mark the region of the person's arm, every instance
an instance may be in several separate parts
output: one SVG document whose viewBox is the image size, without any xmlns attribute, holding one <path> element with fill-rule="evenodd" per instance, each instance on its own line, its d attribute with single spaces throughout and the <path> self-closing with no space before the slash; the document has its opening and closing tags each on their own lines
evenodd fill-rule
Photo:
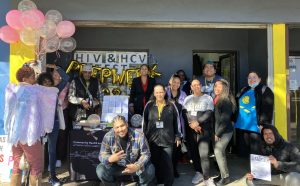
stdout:
<svg viewBox="0 0 300 186">
<path fill-rule="evenodd" d="M 136 164 L 139 168 L 140 171 L 143 171 L 145 167 L 145 166 L 150 160 L 151 155 L 149 146 L 145 136 L 143 133 L 139 133 L 141 134 L 139 138 L 140 150 L 140 156 L 138 160 L 133 164 Z"/>
<path fill-rule="evenodd" d="M 266 88 L 263 94 L 262 95 L 262 100 L 260 112 L 261 112 L 259 120 L 259 125 L 268 124 L 272 124 L 273 115 L 274 107 L 274 95 L 272 91 L 269 87 L 266 87 Z"/>
<path fill-rule="evenodd" d="M 109 158 L 112 154 L 110 147 L 109 141 L 110 137 L 109 134 L 111 133 L 107 133 L 104 137 L 101 143 L 101 147 L 99 155 L 99 159 L 101 163 L 102 163 L 107 167 L 111 166 L 112 163 L 109 162 Z"/>
<path fill-rule="evenodd" d="M 76 89 L 75 80 L 72 80 L 71 84 L 70 85 L 68 96 L 68 101 L 73 104 L 80 105 L 81 105 L 83 100 L 85 99 L 83 98 L 77 97 L 76 94 Z"/>
<path fill-rule="evenodd" d="M 133 79 L 130 91 L 129 104 L 130 107 L 134 107 L 134 100 L 136 96 L 136 82 L 135 84 L 136 80 L 137 79 Z"/>
<path fill-rule="evenodd" d="M 57 87 L 59 90 L 60 93 L 64 88 L 68 82 L 69 81 L 69 77 L 64 70 L 60 67 L 56 66 L 56 69 L 60 76 L 61 76 L 61 80 L 59 84 L 58 83 Z"/>
<path fill-rule="evenodd" d="M 219 118 L 220 124 L 219 122 L 218 128 L 215 129 L 215 135 L 220 138 L 225 131 L 227 127 L 227 125 L 231 124 L 232 107 L 232 106 L 229 100 L 224 100 L 221 106 L 220 119 Z"/>
<path fill-rule="evenodd" d="M 300 172 L 300 152 L 298 148 L 290 144 L 290 148 L 288 148 L 289 154 L 290 152 L 290 160 L 289 162 L 285 161 L 278 161 L 278 165 L 276 169 L 286 172 Z"/>
<path fill-rule="evenodd" d="M 5 90 L 5 98 L 4 111 L 3 115 L 4 114 L 3 118 L 4 124 L 4 128 L 5 134 L 9 134 L 7 133 L 11 132 L 12 123 L 11 121 L 13 117 L 13 112 L 14 114 L 17 103 L 17 97 L 13 90 L 14 85 L 12 84 L 8 84 Z"/>
<path fill-rule="evenodd" d="M 173 124 L 174 132 L 176 139 L 174 140 L 179 141 L 180 141 L 183 136 L 182 133 L 180 123 L 179 113 L 177 108 L 175 104 L 173 103 L 171 103 L 173 108 Z"/>
<path fill-rule="evenodd" d="M 148 129 L 148 121 L 149 123 L 148 119 L 149 111 L 150 107 L 149 109 L 149 103 L 151 102 L 148 102 L 145 107 L 144 110 L 143 117 L 142 126 L 142 130 L 145 135 L 146 135 L 146 133 Z"/>
</svg>

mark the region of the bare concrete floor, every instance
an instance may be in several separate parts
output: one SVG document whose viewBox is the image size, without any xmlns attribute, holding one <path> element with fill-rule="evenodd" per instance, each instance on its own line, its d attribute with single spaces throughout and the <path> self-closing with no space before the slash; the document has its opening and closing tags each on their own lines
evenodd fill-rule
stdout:
<svg viewBox="0 0 300 186">
<path fill-rule="evenodd" d="M 228 157 L 228 163 L 230 174 L 230 175 L 232 182 L 227 186 L 246 186 L 245 179 L 245 174 L 250 171 L 249 170 L 249 160 L 243 159 L 240 158 L 234 155 L 229 154 Z M 190 186 L 194 185 L 191 182 L 191 181 L 194 175 L 194 171 L 192 165 L 190 164 L 179 164 L 178 167 L 178 171 L 180 175 L 180 177 L 176 179 L 175 178 L 174 186 Z M 58 177 L 64 184 L 66 186 L 101 186 L 100 182 L 92 181 L 72 182 L 69 180 L 69 176 L 68 167 L 67 163 L 65 162 L 62 167 L 57 169 Z M 211 167 L 211 176 L 214 177 L 218 175 L 215 164 L 212 160 Z M 43 174 L 43 181 L 42 185 L 45 186 L 50 186 L 52 185 L 48 183 L 48 173 Z M 10 184 L 6 183 L 2 183 L 3 186 L 7 186 Z M 196 186 L 203 186 L 204 184 L 205 183 L 201 183 Z"/>
</svg>

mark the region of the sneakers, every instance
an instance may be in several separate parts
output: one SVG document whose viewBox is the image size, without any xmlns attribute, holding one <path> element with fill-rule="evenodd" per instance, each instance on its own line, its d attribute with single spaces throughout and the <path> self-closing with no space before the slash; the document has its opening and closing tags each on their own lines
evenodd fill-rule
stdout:
<svg viewBox="0 0 300 186">
<path fill-rule="evenodd" d="M 57 160 L 56 163 L 56 167 L 59 168 L 60 168 L 62 164 L 61 161 L 62 160 Z"/>
<path fill-rule="evenodd" d="M 61 184 L 59 180 L 56 176 L 51 176 L 49 179 L 49 183 L 53 186 L 60 186 Z"/>
<path fill-rule="evenodd" d="M 194 178 L 193 176 L 192 182 L 193 184 L 197 184 L 203 181 L 203 176 L 200 172 L 196 172 Z"/>
<path fill-rule="evenodd" d="M 209 178 L 210 179 L 204 180 L 204 184 L 207 186 L 215 186 L 213 179 Z"/>
</svg>

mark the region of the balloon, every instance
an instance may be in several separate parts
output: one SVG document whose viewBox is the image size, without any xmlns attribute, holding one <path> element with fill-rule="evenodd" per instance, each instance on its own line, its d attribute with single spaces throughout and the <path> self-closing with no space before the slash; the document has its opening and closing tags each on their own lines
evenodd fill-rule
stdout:
<svg viewBox="0 0 300 186">
<path fill-rule="evenodd" d="M 66 73 L 69 73 L 73 68 L 73 66 L 77 66 L 79 63 L 76 61 L 71 61 L 71 62 L 68 67 L 66 71 Z"/>
<path fill-rule="evenodd" d="M 99 71 L 100 73 L 102 69 L 101 67 L 92 67 L 92 72 L 91 76 L 94 77 L 96 77 Z"/>
<path fill-rule="evenodd" d="M 22 12 L 18 10 L 13 10 L 9 11 L 6 15 L 6 21 L 9 26 L 16 30 L 20 30 L 23 29 L 23 26 L 21 22 L 21 18 Z"/>
<path fill-rule="evenodd" d="M 11 26 L 6 25 L 6 26 L 1 27 L 0 32 L 0 40 L 1 38 L 4 42 L 9 43 L 15 43 L 19 41 L 20 37 L 17 31 L 10 27 Z"/>
<path fill-rule="evenodd" d="M 23 24 L 24 28 L 31 29 L 37 29 L 41 27 L 44 24 L 45 18 L 43 14 L 40 10 L 34 9 L 30 10 L 28 10 L 23 12 L 21 18 L 22 26 Z"/>
<path fill-rule="evenodd" d="M 34 30 L 31 30 L 25 29 L 20 32 L 20 38 L 22 42 L 26 45 L 31 46 L 38 44 L 40 36 L 39 38 L 39 36 L 38 31 Z"/>
<path fill-rule="evenodd" d="M 118 87 L 119 88 L 114 88 L 112 91 L 113 95 L 121 95 L 122 92 L 120 88 Z"/>
<path fill-rule="evenodd" d="M 115 85 L 116 83 L 120 83 L 118 84 L 120 85 L 124 84 L 125 81 L 126 71 L 127 70 L 123 69 L 121 74 L 117 74 L 117 70 L 115 69 L 111 69 L 112 75 L 112 84 Z"/>
<path fill-rule="evenodd" d="M 137 128 L 141 127 L 143 118 L 140 114 L 135 114 L 132 116 L 130 122 L 131 120 L 131 125 L 136 128 Z"/>
<path fill-rule="evenodd" d="M 102 93 L 105 95 L 110 95 L 110 90 L 108 88 L 104 88 L 103 90 L 102 88 Z"/>
<path fill-rule="evenodd" d="M 37 9 L 37 7 L 35 3 L 30 0 L 22 0 L 18 5 L 18 10 L 23 11 L 31 10 L 33 9 Z"/>
<path fill-rule="evenodd" d="M 111 75 L 111 69 L 107 68 L 103 68 L 101 74 L 101 80 L 100 78 L 101 83 L 104 83 L 106 78 L 110 77 Z"/>
<path fill-rule="evenodd" d="M 53 21 L 47 20 L 45 22 L 39 30 L 39 33 L 41 37 L 46 38 L 51 38 L 55 36 L 56 34 L 56 25 Z"/>
<path fill-rule="evenodd" d="M 150 70 L 150 75 L 149 76 L 153 78 L 156 76 L 161 77 L 162 74 L 159 72 L 155 71 L 157 68 L 157 64 L 154 64 Z"/>
<path fill-rule="evenodd" d="M 55 36 L 51 38 L 46 41 L 45 49 L 47 53 L 49 53 L 57 51 L 59 48 L 59 46 L 60 40 L 58 36 Z"/>
<path fill-rule="evenodd" d="M 70 21 L 62 21 L 58 23 L 56 31 L 58 36 L 62 38 L 67 38 L 72 36 L 75 32 L 75 25 Z"/>
<path fill-rule="evenodd" d="M 131 87 L 132 81 L 132 79 L 134 78 L 133 74 L 135 73 L 136 75 L 138 70 L 136 69 L 127 69 L 126 72 L 126 82 L 127 86 Z"/>
<path fill-rule="evenodd" d="M 70 37 L 69 38 L 65 38 L 61 39 L 60 44 L 59 50 L 63 51 L 64 52 L 72 52 L 76 47 L 76 40 L 74 38 Z"/>
<path fill-rule="evenodd" d="M 55 10 L 50 10 L 46 13 L 45 18 L 46 16 L 46 20 L 52 21 L 56 24 L 57 24 L 62 21 L 62 15 L 59 11 Z"/>
</svg>

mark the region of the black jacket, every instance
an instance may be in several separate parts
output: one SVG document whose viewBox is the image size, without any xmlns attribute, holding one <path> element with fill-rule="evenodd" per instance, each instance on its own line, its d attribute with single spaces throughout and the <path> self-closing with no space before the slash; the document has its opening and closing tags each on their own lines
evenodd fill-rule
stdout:
<svg viewBox="0 0 300 186">
<path fill-rule="evenodd" d="M 233 106 L 229 99 L 225 99 L 223 100 L 219 100 L 215 106 L 215 112 L 214 110 L 215 116 L 215 135 L 219 137 L 226 133 L 234 131 L 233 130 L 233 126 L 231 122 L 231 120 L 233 112 Z"/>
<path fill-rule="evenodd" d="M 300 173 L 300 152 L 298 148 L 292 144 L 284 140 L 280 134 L 279 134 L 277 129 L 272 125 L 265 125 L 263 129 L 262 128 L 261 136 L 263 140 L 262 150 L 261 148 L 262 155 L 268 156 L 273 155 L 277 160 L 279 164 L 277 169 L 275 169 L 272 165 L 272 174 L 278 174 L 283 173 L 296 172 Z M 266 129 L 271 129 L 273 132 L 275 137 L 275 141 L 272 145 L 268 145 L 264 140 L 263 135 L 263 131 Z"/>
<path fill-rule="evenodd" d="M 270 124 L 272 123 L 274 106 L 274 95 L 271 89 L 268 87 L 260 83 L 259 85 L 255 87 L 254 92 L 255 90 L 255 94 L 256 104 L 255 103 L 256 108 L 257 120 L 258 125 Z M 252 87 L 248 86 L 242 89 L 240 93 L 237 94 L 237 111 L 235 114 L 235 120 L 236 122 L 239 110 L 239 98 L 241 98 L 243 94 L 247 92 Z"/>
<path fill-rule="evenodd" d="M 146 105 L 144 110 L 143 119 L 143 123 L 142 125 L 143 131 L 149 143 L 150 144 L 154 144 L 158 146 L 168 147 L 173 146 L 175 142 L 175 138 L 180 139 L 181 135 L 178 129 L 179 121 L 178 111 L 176 110 L 176 106 L 171 102 L 166 100 L 166 104 L 163 109 L 161 115 L 160 121 L 163 121 L 164 127 L 161 129 L 156 128 L 156 122 L 159 121 L 158 118 L 158 108 L 156 105 L 155 101 L 149 101 Z"/>
<path fill-rule="evenodd" d="M 143 91 L 141 77 L 136 77 L 138 78 L 134 78 L 132 82 L 130 93 L 129 103 L 134 105 L 135 114 L 139 114 L 141 115 L 143 114 L 144 104 L 144 96 L 146 99 L 146 103 L 149 101 L 150 97 L 153 92 L 154 87 L 156 83 L 155 79 L 150 77 L 148 77 L 148 84 L 146 92 Z"/>
</svg>

